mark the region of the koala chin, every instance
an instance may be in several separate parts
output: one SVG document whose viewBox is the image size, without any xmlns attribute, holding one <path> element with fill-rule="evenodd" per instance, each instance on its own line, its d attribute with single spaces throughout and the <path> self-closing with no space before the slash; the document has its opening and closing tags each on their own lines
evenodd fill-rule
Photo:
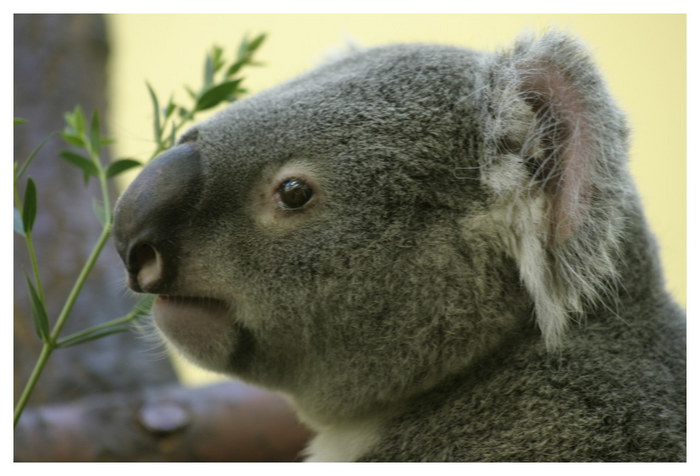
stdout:
<svg viewBox="0 0 700 476">
<path fill-rule="evenodd" d="M 503 51 L 492 53 L 439 45 L 394 45 L 353 52 L 276 87 L 237 102 L 188 131 L 175 146 L 150 163 L 122 195 L 115 209 L 114 237 L 133 291 L 158 295 L 152 313 L 162 335 L 196 363 L 283 394 L 317 435 L 308 448 L 309 461 L 685 461 L 685 312 L 667 295 L 655 245 L 627 168 L 628 128 L 585 47 L 568 35 L 553 30 L 541 36 L 525 36 Z"/>
</svg>

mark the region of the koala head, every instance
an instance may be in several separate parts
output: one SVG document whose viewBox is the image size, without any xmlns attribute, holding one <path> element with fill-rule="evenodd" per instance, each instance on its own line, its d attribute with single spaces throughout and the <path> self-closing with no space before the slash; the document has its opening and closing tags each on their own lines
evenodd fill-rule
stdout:
<svg viewBox="0 0 700 476">
<path fill-rule="evenodd" d="M 288 394 L 311 419 L 345 418 L 396 403 L 465 368 L 510 339 L 540 329 L 540 343 L 553 350 L 562 340 L 569 320 L 604 295 L 616 279 L 615 258 L 628 180 L 623 179 L 627 129 L 583 47 L 557 32 L 521 39 L 508 51 L 492 54 L 445 46 L 395 45 L 352 53 L 279 86 L 236 103 L 187 132 L 174 147 L 149 164 L 121 197 L 115 211 L 114 235 L 132 290 L 159 295 L 152 309 L 155 321 L 162 334 L 195 363 Z"/>
</svg>

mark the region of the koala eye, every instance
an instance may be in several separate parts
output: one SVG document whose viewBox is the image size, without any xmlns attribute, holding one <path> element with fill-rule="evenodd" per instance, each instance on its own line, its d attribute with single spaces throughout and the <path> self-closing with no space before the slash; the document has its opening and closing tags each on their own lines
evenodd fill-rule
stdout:
<svg viewBox="0 0 700 476">
<path fill-rule="evenodd" d="M 304 180 L 297 178 L 290 178 L 281 183 L 277 191 L 279 201 L 283 208 L 290 210 L 296 210 L 301 208 L 313 197 L 313 190 Z"/>
</svg>

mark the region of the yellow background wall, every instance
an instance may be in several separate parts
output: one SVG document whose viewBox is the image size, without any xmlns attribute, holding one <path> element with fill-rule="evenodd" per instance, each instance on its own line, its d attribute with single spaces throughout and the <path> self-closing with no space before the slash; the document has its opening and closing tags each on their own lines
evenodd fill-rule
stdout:
<svg viewBox="0 0 700 476">
<path fill-rule="evenodd" d="M 147 79 L 165 102 L 171 93 L 184 103 L 188 100 L 183 85 L 198 87 L 201 80 L 204 54 L 214 43 L 223 46 L 231 58 L 242 36 L 265 32 L 270 35 L 257 56 L 266 66 L 246 70 L 246 86 L 254 93 L 311 68 L 331 52 L 342 48 L 348 38 L 364 46 L 398 42 L 436 42 L 490 50 L 505 47 L 523 30 L 541 31 L 549 26 L 565 29 L 584 39 L 591 49 L 615 97 L 627 113 L 632 130 L 631 167 L 641 193 L 648 217 L 660 243 L 669 289 L 684 306 L 686 299 L 686 21 L 685 15 L 359 15 L 275 15 L 115 15 L 107 17 L 112 35 L 111 89 L 111 134 L 117 141 L 115 156 L 145 158 L 153 150 L 151 105 L 145 84 Z"/>
</svg>

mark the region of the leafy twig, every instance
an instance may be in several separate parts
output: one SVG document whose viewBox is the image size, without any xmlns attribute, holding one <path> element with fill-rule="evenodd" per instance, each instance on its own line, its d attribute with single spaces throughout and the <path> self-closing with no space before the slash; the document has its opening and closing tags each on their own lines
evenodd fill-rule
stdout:
<svg viewBox="0 0 700 476">
<path fill-rule="evenodd" d="M 14 422 L 16 426 L 45 366 L 54 350 L 83 343 L 127 330 L 126 325 L 148 313 L 153 298 L 148 296 L 141 299 L 127 315 L 61 338 L 60 334 L 86 281 L 110 235 L 113 221 L 107 180 L 135 167 L 143 166 L 142 162 L 129 158 L 114 161 L 106 167 L 100 162 L 100 154 L 104 146 L 111 144 L 112 140 L 101 135 L 99 115 L 95 112 L 88 123 L 79 105 L 74 110 L 65 114 L 66 127 L 61 134 L 63 140 L 83 151 L 65 150 L 58 155 L 81 170 L 86 185 L 92 177 L 96 177 L 100 185 L 102 204 L 94 205 L 95 213 L 102 226 L 102 232 L 68 296 L 52 329 L 46 311 L 44 295 L 31 233 L 37 213 L 37 189 L 33 179 L 27 178 L 24 196 L 21 200 L 16 186 L 30 164 L 49 138 L 44 139 L 31 153 L 20 168 L 15 162 L 14 173 L 14 193 L 16 206 L 14 215 L 15 231 L 25 238 L 34 276 L 34 282 L 26 275 L 26 281 L 30 295 L 32 314 L 37 334 L 43 344 L 37 361 L 15 408 Z M 154 135 L 156 148 L 149 161 L 161 152 L 174 145 L 177 133 L 199 113 L 212 108 L 222 103 L 235 101 L 246 91 L 240 87 L 243 79 L 235 77 L 244 66 L 259 65 L 253 59 L 254 54 L 267 37 L 263 34 L 249 41 L 246 36 L 240 44 L 236 58 L 224 71 L 223 49 L 215 46 L 206 57 L 204 69 L 203 85 L 196 94 L 188 89 L 194 104 L 190 109 L 175 104 L 171 98 L 165 108 L 161 109 L 156 95 L 151 86 L 147 84 L 154 111 Z M 26 123 L 23 119 L 15 119 L 15 125 Z"/>
</svg>

